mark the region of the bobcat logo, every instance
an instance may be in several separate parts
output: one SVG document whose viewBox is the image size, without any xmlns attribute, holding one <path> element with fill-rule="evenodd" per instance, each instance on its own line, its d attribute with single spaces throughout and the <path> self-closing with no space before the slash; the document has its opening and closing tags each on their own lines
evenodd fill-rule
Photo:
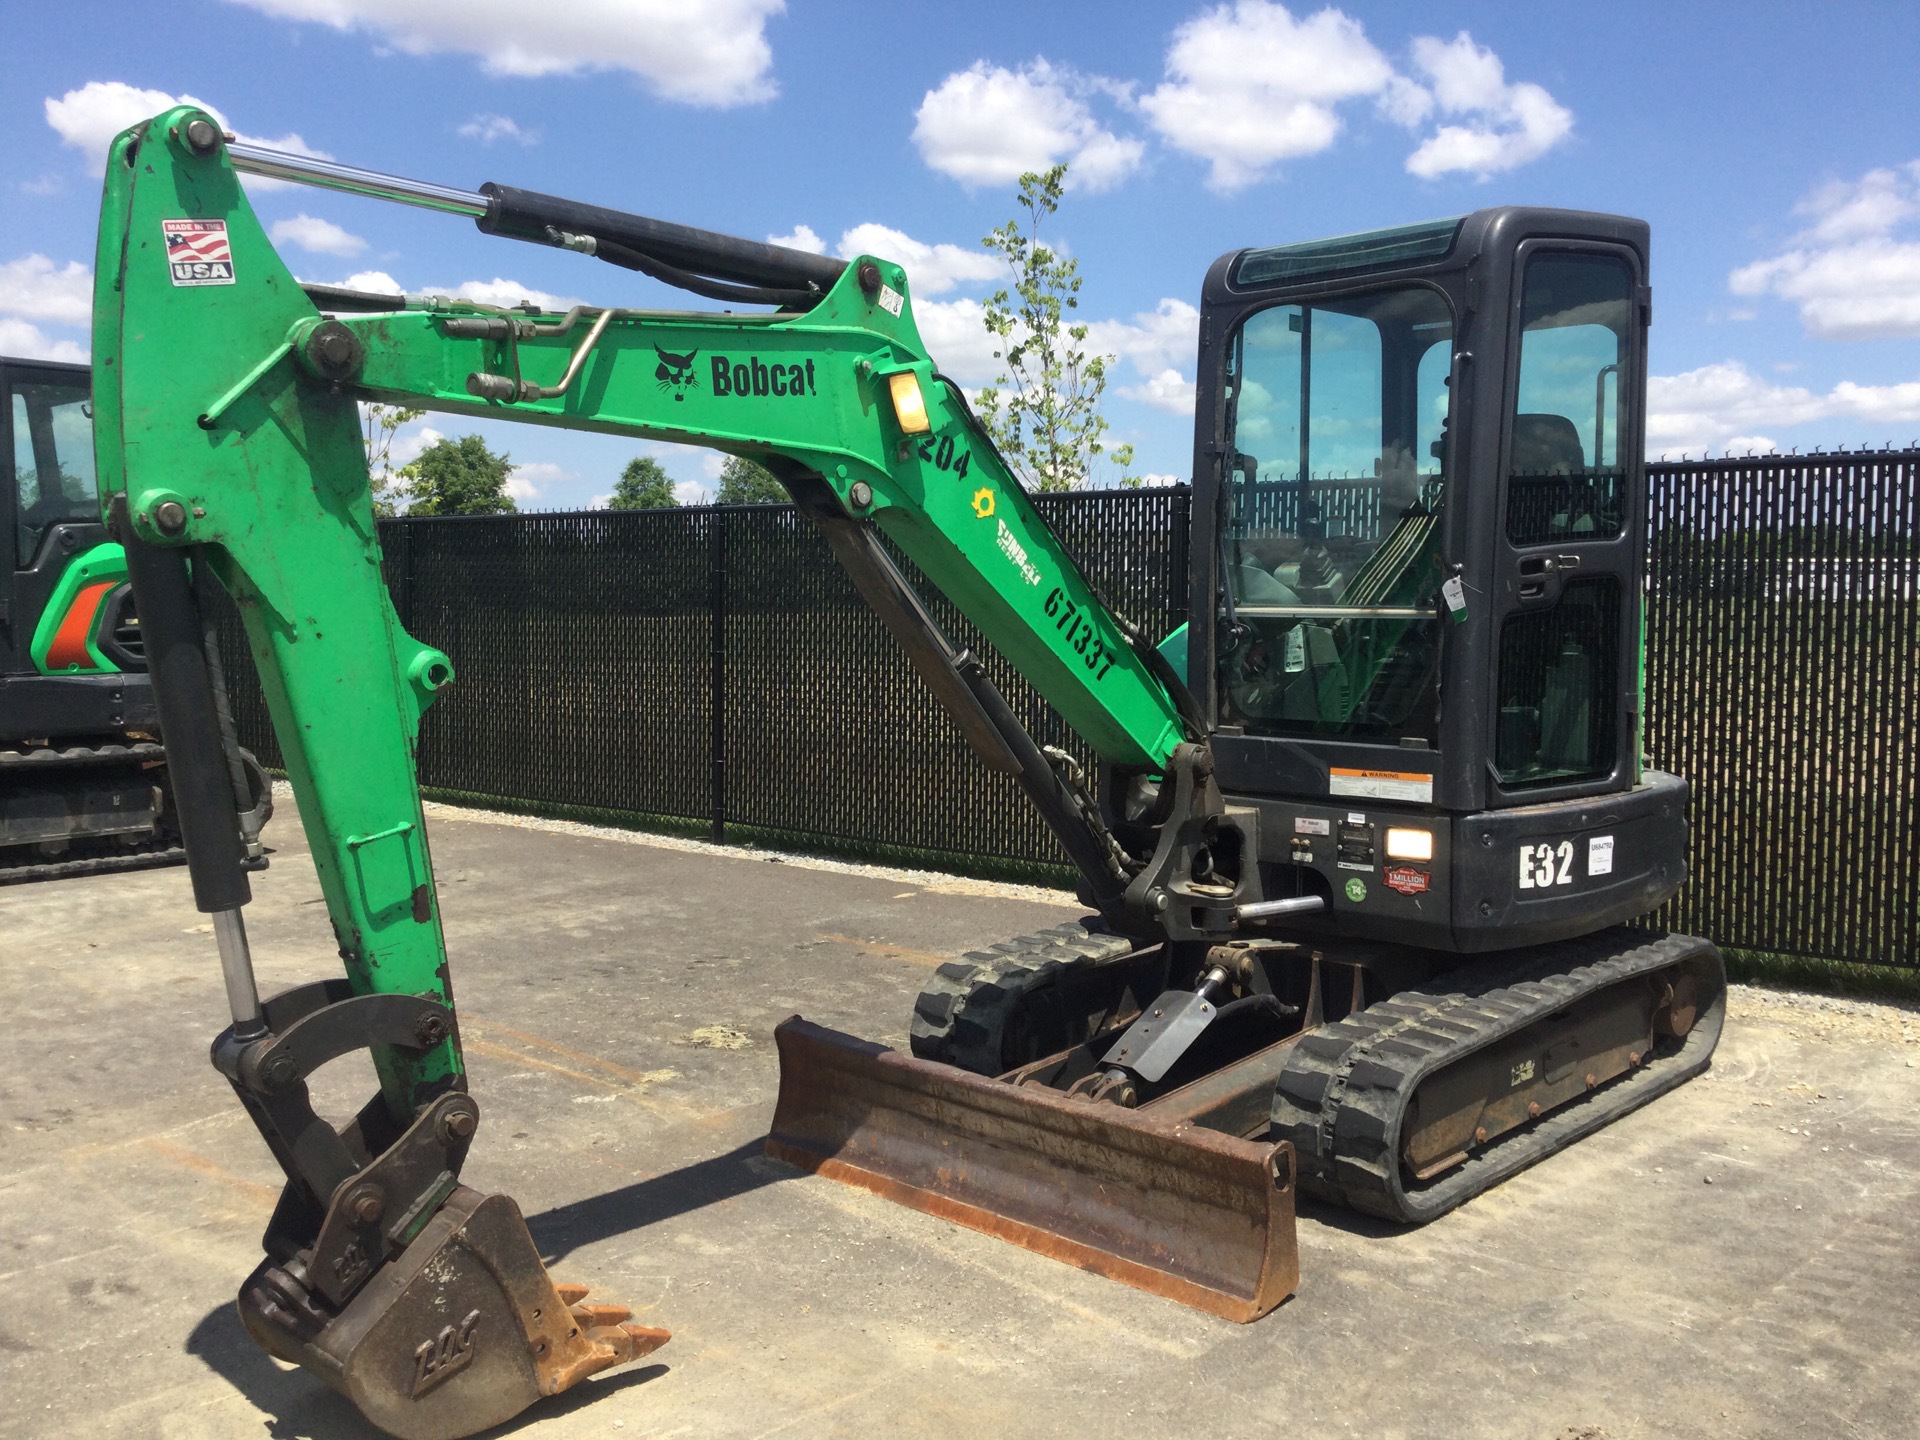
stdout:
<svg viewBox="0 0 1920 1440">
<path fill-rule="evenodd" d="M 697 376 L 693 369 L 693 363 L 698 354 L 697 350 L 683 355 L 666 352 L 656 344 L 655 349 L 660 361 L 656 371 L 656 379 L 661 390 L 672 390 L 675 402 L 682 401 L 686 390 L 697 385 Z"/>
</svg>

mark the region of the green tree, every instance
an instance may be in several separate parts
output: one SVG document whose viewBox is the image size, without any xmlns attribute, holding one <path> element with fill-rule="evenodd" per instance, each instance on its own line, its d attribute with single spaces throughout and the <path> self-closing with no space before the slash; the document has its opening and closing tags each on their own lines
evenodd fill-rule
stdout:
<svg viewBox="0 0 1920 1440">
<path fill-rule="evenodd" d="M 362 406 L 364 440 L 375 516 L 390 517 L 398 513 L 399 502 L 405 495 L 408 476 L 405 467 L 394 467 L 391 462 L 391 448 L 398 428 L 425 415 L 423 410 L 370 404 Z"/>
<path fill-rule="evenodd" d="M 1028 217 L 1025 231 L 1017 217 L 983 239 L 984 246 L 1005 258 L 1013 278 L 1012 290 L 998 290 L 986 303 L 985 325 L 1001 347 L 994 352 L 1005 370 L 978 398 L 982 418 L 1000 451 L 1029 487 L 1045 491 L 1074 489 L 1087 483 L 1094 459 L 1107 451 L 1101 439 L 1109 427 L 1098 407 L 1113 357 L 1086 353 L 1087 325 L 1068 323 L 1067 312 L 1077 309 L 1081 280 L 1076 261 L 1039 242 L 1042 221 L 1058 212 L 1067 166 L 1061 163 L 1044 172 L 1021 175 L 1019 203 Z M 1132 462 L 1132 446 L 1114 447 L 1110 457 L 1125 483 L 1138 484 L 1125 474 Z"/>
<path fill-rule="evenodd" d="M 409 513 L 415 515 L 463 515 L 513 512 L 517 507 L 505 488 L 512 467 L 508 456 L 492 452 L 479 435 L 471 434 L 455 439 L 443 439 L 428 448 L 405 470 L 411 480 Z"/>
<path fill-rule="evenodd" d="M 744 457 L 729 455 L 723 464 L 716 500 L 722 504 L 746 504 L 772 502 L 787 502 L 790 498 L 787 492 L 767 469 Z"/>
<path fill-rule="evenodd" d="M 623 510 L 654 509 L 673 507 L 679 504 L 674 492 L 674 483 L 657 459 L 639 456 L 627 464 L 608 502 L 609 509 Z"/>
</svg>

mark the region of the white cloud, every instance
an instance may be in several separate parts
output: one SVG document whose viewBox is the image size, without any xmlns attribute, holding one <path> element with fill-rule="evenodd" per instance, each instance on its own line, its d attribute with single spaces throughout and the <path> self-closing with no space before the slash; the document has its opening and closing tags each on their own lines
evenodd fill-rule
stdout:
<svg viewBox="0 0 1920 1440">
<path fill-rule="evenodd" d="M 28 319 L 83 326 L 90 324 L 93 281 L 91 268 L 73 260 L 61 268 L 45 256 L 37 253 L 0 264 L 0 312 Z"/>
<path fill-rule="evenodd" d="M 803 251 L 817 255 L 824 255 L 826 251 L 826 242 L 806 224 L 800 224 L 791 232 L 785 235 L 769 235 L 766 243 Z"/>
<path fill-rule="evenodd" d="M 515 465 L 510 469 L 505 489 L 518 502 L 527 502 L 540 498 L 546 489 L 554 484 L 575 478 L 572 473 L 552 462 L 538 461 Z"/>
<path fill-rule="evenodd" d="M 439 293 L 488 305 L 511 307 L 529 303 L 544 311 L 563 312 L 583 302 L 533 288 L 509 279 L 497 277 L 488 281 L 468 280 L 450 288 L 437 286 L 424 287 L 424 293 Z"/>
<path fill-rule="evenodd" d="M 1043 171 L 1060 162 L 1069 163 L 1068 187 L 1094 192 L 1110 188 L 1138 168 L 1145 149 L 1140 141 L 1115 134 L 1094 118 L 1086 97 L 1118 88 L 1110 82 L 1083 77 L 1038 58 L 1016 72 L 981 61 L 948 76 L 922 98 L 912 138 L 926 164 L 971 186 L 1009 184 L 1027 171 Z"/>
<path fill-rule="evenodd" d="M 711 502 L 711 492 L 696 481 L 681 481 L 674 484 L 674 494 L 681 505 L 703 505 Z"/>
<path fill-rule="evenodd" d="M 1191 304 L 1181 299 L 1162 298 L 1154 311 L 1137 313 L 1131 321 L 1100 321 L 1089 323 L 1088 350 L 1129 359 L 1142 375 L 1152 375 L 1161 370 L 1193 364 L 1197 349 L 1199 311 Z"/>
<path fill-rule="evenodd" d="M 1187 301 L 1163 297 L 1153 311 L 1135 313 L 1131 321 L 1108 320 L 1092 322 L 1088 327 L 1087 350 L 1127 360 L 1143 382 L 1115 389 L 1120 396 L 1172 414 L 1191 416 L 1195 386 L 1182 371 L 1191 367 L 1196 355 L 1199 311 Z"/>
<path fill-rule="evenodd" d="M 389 463 L 396 470 L 418 459 L 423 452 L 447 438 L 442 432 L 423 422 L 417 421 L 396 430 L 389 452 Z"/>
<path fill-rule="evenodd" d="M 71 340 L 50 338 L 30 322 L 0 314 L 0 353 L 22 359 L 35 359 L 84 363 L 89 359 L 87 347 Z"/>
<path fill-rule="evenodd" d="M 966 284 L 993 281 L 1003 274 L 1003 261 L 983 250 L 942 242 L 930 244 L 915 239 L 898 230 L 873 222 L 864 222 L 843 232 L 833 252 L 840 258 L 849 260 L 866 253 L 903 265 L 917 296 L 940 294 Z M 785 235 L 769 235 L 767 242 L 824 256 L 828 244 L 809 226 L 802 223 Z"/>
<path fill-rule="evenodd" d="M 1140 100 L 1141 107 L 1165 141 L 1210 162 L 1210 186 L 1231 192 L 1263 178 L 1274 163 L 1323 151 L 1334 142 L 1342 126 L 1336 108 L 1341 102 L 1385 92 L 1395 79 L 1392 66 L 1370 42 L 1358 22 L 1332 7 L 1297 21 L 1285 7 L 1262 0 L 1237 0 L 1202 13 L 1176 29 L 1165 62 L 1167 80 Z"/>
<path fill-rule="evenodd" d="M 538 289 L 508 278 L 496 277 L 490 280 L 467 280 L 455 285 L 434 284 L 408 287 L 385 271 L 369 270 L 354 273 L 341 280 L 319 280 L 309 276 L 298 277 L 302 284 L 312 284 L 391 295 L 414 294 L 443 295 L 487 305 L 511 308 L 529 303 L 541 310 L 562 313 L 584 302 Z"/>
<path fill-rule="evenodd" d="M 193 96 L 175 96 L 165 91 L 142 89 L 117 81 L 93 81 L 58 98 L 48 97 L 44 102 L 45 119 L 66 144 L 85 151 L 96 161 L 103 161 L 110 142 L 121 130 L 179 104 L 195 104 L 224 120 L 214 108 Z"/>
<path fill-rule="evenodd" d="M 1484 176 L 1534 160 L 1570 132 L 1573 116 L 1538 84 L 1507 82 L 1501 60 L 1462 31 L 1451 42 L 1424 35 L 1412 41 L 1414 68 L 1424 80 L 1400 73 L 1367 36 L 1360 22 L 1332 6 L 1300 19 L 1272 0 L 1233 0 L 1197 15 L 1175 30 L 1165 61 L 1166 79 L 1138 103 L 1166 142 L 1210 162 L 1210 186 L 1230 192 L 1262 179 L 1282 161 L 1319 153 L 1334 144 L 1344 126 L 1340 106 L 1369 97 L 1391 122 L 1416 130 L 1436 114 L 1446 119 L 1407 159 L 1406 169 L 1426 179 L 1457 170 Z"/>
<path fill-rule="evenodd" d="M 1813 222 L 1781 254 L 1738 268 L 1729 277 L 1730 290 L 1743 296 L 1775 295 L 1796 305 L 1808 334 L 1830 340 L 1920 335 L 1920 240 L 1895 233 L 1920 211 L 1920 159 L 1897 168 L 1873 170 L 1854 182 L 1830 182 L 1801 201 L 1794 210 Z"/>
<path fill-rule="evenodd" d="M 1920 381 L 1881 386 L 1842 382 L 1822 395 L 1804 387 L 1773 385 L 1735 361 L 1723 361 L 1673 376 L 1652 376 L 1648 384 L 1647 448 L 1651 456 L 1717 448 L 1757 448 L 1768 441 L 1760 430 L 1824 421 L 1848 421 L 1863 425 L 1899 425 L 1920 421 Z"/>
<path fill-rule="evenodd" d="M 1152 375 L 1141 385 L 1120 387 L 1117 393 L 1124 397 L 1174 415 L 1191 416 L 1193 412 L 1195 389 L 1194 381 L 1185 379 L 1176 369 L 1166 368 Z"/>
<path fill-rule="evenodd" d="M 460 136 L 476 140 L 483 144 L 489 144 L 502 139 L 512 140 L 523 146 L 532 146 L 539 141 L 539 131 L 523 128 L 509 117 L 482 112 L 457 128 Z"/>
<path fill-rule="evenodd" d="M 402 295 L 406 289 L 393 277 L 384 271 L 370 270 L 355 273 L 338 282 L 316 282 L 303 280 L 303 283 L 318 283 L 332 285 L 339 288 L 379 294 Z"/>
<path fill-rule="evenodd" d="M 1452 171 L 1468 171 L 1483 179 L 1536 159 L 1572 132 L 1573 115 L 1536 83 L 1507 83 L 1499 56 L 1476 45 L 1464 29 L 1450 43 L 1431 36 L 1416 37 L 1412 44 L 1415 63 L 1428 79 L 1433 105 L 1442 116 L 1459 117 L 1466 123 L 1443 124 L 1406 159 L 1406 170 L 1429 180 Z M 1405 123 L 1418 124 L 1426 110 L 1403 89 L 1385 96 L 1385 108 Z"/>
<path fill-rule="evenodd" d="M 294 217 L 277 221 L 270 228 L 270 238 L 277 244 L 292 244 L 310 252 L 346 257 L 356 255 L 366 248 L 366 241 L 329 221 L 302 213 Z"/>
<path fill-rule="evenodd" d="M 67 144 L 85 152 L 95 165 L 103 163 L 110 142 L 120 131 L 180 104 L 191 104 L 207 111 L 225 129 L 234 129 L 219 109 L 191 95 L 176 96 L 164 91 L 138 88 L 119 81 L 94 81 L 57 97 L 44 100 L 45 119 Z M 308 145 L 298 134 L 291 133 L 275 138 L 264 138 L 239 132 L 236 138 L 246 143 L 323 159 L 333 157 Z M 243 177 L 251 190 L 286 189 L 290 183 L 251 175 Z"/>
<path fill-rule="evenodd" d="M 993 356 L 999 342 L 985 330 L 983 305 L 977 300 L 962 298 L 949 301 L 931 300 L 917 302 L 913 313 L 928 352 L 944 373 L 963 385 L 990 384 L 1001 372 L 1001 362 Z"/>
<path fill-rule="evenodd" d="M 514 0 L 306 0 L 234 0 L 275 17 L 324 24 L 343 31 L 365 30 L 406 54 L 421 55 L 449 52 L 477 55 L 488 74 L 535 77 L 621 69 L 636 75 L 656 96 L 697 105 L 730 106 L 770 99 L 777 91 L 770 75 L 772 55 L 764 29 L 769 18 L 784 11 L 784 0 L 582 0 L 531 6 Z"/>
<path fill-rule="evenodd" d="M 838 244 L 838 255 L 845 260 L 867 253 L 902 264 L 917 295 L 941 294 L 967 282 L 984 282 L 999 278 L 1003 272 L 1003 261 L 981 249 L 970 249 L 949 243 L 926 244 L 884 225 L 868 222 L 845 231 Z"/>
</svg>

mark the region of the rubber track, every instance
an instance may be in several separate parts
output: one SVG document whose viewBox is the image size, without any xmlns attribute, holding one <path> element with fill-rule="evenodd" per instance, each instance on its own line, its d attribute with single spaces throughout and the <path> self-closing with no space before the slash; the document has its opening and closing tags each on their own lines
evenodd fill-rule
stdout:
<svg viewBox="0 0 1920 1440">
<path fill-rule="evenodd" d="M 176 844 L 155 849 L 125 850 L 119 854 L 12 865 L 0 865 L 0 886 L 94 874 L 146 869 L 185 863 L 186 849 Z"/>
<path fill-rule="evenodd" d="M 1616 929 L 1583 939 L 1530 949 L 1450 971 L 1443 978 L 1455 987 L 1444 994 L 1406 991 L 1305 1036 L 1295 1047 L 1275 1092 L 1271 1138 L 1295 1144 L 1302 1189 L 1366 1213 L 1409 1224 L 1428 1221 L 1689 1079 L 1707 1067 L 1724 1022 L 1725 976 L 1718 949 L 1702 938 Z M 1583 1097 L 1473 1152 L 1469 1160 L 1409 1192 L 1399 1157 L 1402 1121 L 1419 1084 L 1436 1071 L 1616 983 L 1682 963 L 1702 979 L 1696 1024 L 1679 1044 Z"/>
<path fill-rule="evenodd" d="M 0 864 L 0 886 L 93 874 L 142 869 L 184 863 L 186 850 L 177 842 L 167 843 L 157 836 L 132 849 L 116 841 L 102 853 L 50 860 Z M 0 747 L 0 779 L 8 775 L 36 776 L 55 769 L 79 769 L 164 761 L 164 746 L 151 741 L 86 747 L 16 749 Z M 84 836 L 71 843 L 84 848 L 88 843 Z M 23 851 L 28 847 L 6 847 Z"/>
<path fill-rule="evenodd" d="M 910 1031 L 911 1051 L 918 1058 L 939 1061 L 983 1075 L 996 1076 L 1002 1073 L 1004 1030 L 1028 994 L 1057 979 L 1065 968 L 1121 958 L 1136 950 L 1137 942 L 1092 928 L 1098 921 L 1071 922 L 1002 942 L 940 965 L 915 1002 Z"/>
</svg>

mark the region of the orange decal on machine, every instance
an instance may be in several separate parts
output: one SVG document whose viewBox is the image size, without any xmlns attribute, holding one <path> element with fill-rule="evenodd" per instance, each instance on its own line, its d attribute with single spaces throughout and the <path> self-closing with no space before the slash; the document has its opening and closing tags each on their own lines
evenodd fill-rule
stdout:
<svg viewBox="0 0 1920 1440">
<path fill-rule="evenodd" d="M 87 644 L 104 595 L 118 582 L 104 581 L 87 585 L 81 589 L 68 613 L 61 623 L 47 652 L 46 663 L 50 670 L 57 671 L 78 669 L 91 670 L 99 668 Z"/>
</svg>

